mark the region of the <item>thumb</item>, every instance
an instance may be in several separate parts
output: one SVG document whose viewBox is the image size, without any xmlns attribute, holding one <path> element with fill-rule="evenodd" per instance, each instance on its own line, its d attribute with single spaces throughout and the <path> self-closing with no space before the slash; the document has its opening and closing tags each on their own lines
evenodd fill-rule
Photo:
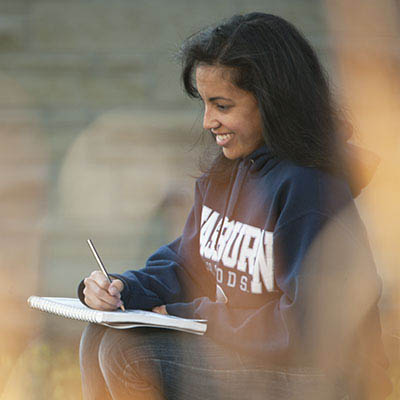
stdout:
<svg viewBox="0 0 400 400">
<path fill-rule="evenodd" d="M 109 286 L 108 291 L 112 296 L 116 296 L 120 294 L 122 291 L 124 287 L 124 286 L 123 282 L 119 279 L 114 279 L 110 285 Z"/>
</svg>

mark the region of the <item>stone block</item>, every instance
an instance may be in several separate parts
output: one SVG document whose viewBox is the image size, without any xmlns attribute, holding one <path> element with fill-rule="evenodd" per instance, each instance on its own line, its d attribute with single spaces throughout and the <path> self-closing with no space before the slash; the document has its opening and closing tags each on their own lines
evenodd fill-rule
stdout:
<svg viewBox="0 0 400 400">
<path fill-rule="evenodd" d="M 0 59 L 0 71 L 13 72 L 17 71 L 20 73 L 27 72 L 41 74 L 52 74 L 54 75 L 67 73 L 70 74 L 94 74 L 92 73 L 107 75 L 133 73 L 148 71 L 152 66 L 152 60 L 145 54 L 134 52 L 125 52 L 117 51 L 110 53 L 104 53 L 100 54 L 94 53 L 70 53 L 66 52 L 52 53 L 29 51 L 3 53 Z"/>
<path fill-rule="evenodd" d="M 19 170 L 19 168 L 23 168 L 35 165 L 43 165 L 47 163 L 49 159 L 48 150 L 44 136 L 39 127 L 39 119 L 37 113 L 27 110 L 9 110 L 0 113 L 0 159 L 1 173 L 6 173 Z"/>
<path fill-rule="evenodd" d="M 120 273 L 129 268 L 133 269 L 141 264 L 134 255 L 139 253 L 140 232 L 127 232 L 123 235 L 119 234 L 106 226 L 99 228 L 80 232 L 72 231 L 63 226 L 61 231 L 51 231 L 52 235 L 49 237 L 44 246 L 42 290 L 49 296 L 75 296 L 78 283 L 85 277 L 98 267 L 87 245 L 86 240 L 90 237 L 93 241 L 103 261 L 111 272 Z M 138 228 L 143 227 L 143 225 L 139 225 Z M 68 274 L 64 273 L 68 270 Z"/>
<path fill-rule="evenodd" d="M 37 107 L 50 108 L 57 107 L 61 108 L 66 106 L 69 107 L 110 107 L 131 104 L 137 102 L 141 103 L 147 100 L 149 95 L 149 82 L 146 76 L 142 74 L 131 74 L 123 76 L 114 75 L 112 76 L 104 76 L 96 74 L 56 74 L 58 73 L 38 74 L 28 72 L 21 74 L 13 74 L 13 81 L 15 86 L 28 96 L 30 100 Z M 7 105 L 11 102 L 19 101 L 7 96 L 0 96 L 0 105 Z M 11 87 L 10 91 L 15 88 Z"/>
<path fill-rule="evenodd" d="M 12 109 L 0 113 L 0 232 L 2 239 L 0 243 L 0 272 L 4 278 L 5 285 L 0 295 L 0 314 L 7 316 L 10 311 L 18 312 L 20 322 L 25 321 L 26 306 L 25 302 L 27 295 L 36 291 L 38 280 L 38 264 L 41 238 L 40 223 L 44 215 L 44 209 L 46 205 L 46 191 L 48 180 L 48 157 L 43 137 L 37 127 L 37 114 Z M 18 321 L 14 322 L 12 325 L 17 331 Z M 18 306 L 23 300 L 24 308 Z"/>
<path fill-rule="evenodd" d="M 51 2 L 41 1 L 33 4 L 30 17 L 31 37 L 31 48 L 46 50 L 55 50 L 105 52 L 120 50 L 139 50 L 147 52 L 153 52 L 159 49 L 169 50 L 195 29 L 224 17 L 231 15 L 234 9 L 231 2 L 216 2 L 209 0 L 201 2 L 177 0 L 171 0 L 167 3 L 162 0 L 126 2 L 121 0 L 116 0 L 111 5 L 108 1 L 84 2 L 76 2 L 70 3 L 66 6 L 64 2 Z"/>
<path fill-rule="evenodd" d="M 181 69 L 180 64 L 172 60 L 172 53 L 162 53 L 158 58 L 154 56 L 154 61 L 153 66 L 154 70 L 153 75 L 153 87 L 152 96 L 157 103 L 175 107 L 192 107 L 189 100 L 183 90 L 180 80 Z"/>
<path fill-rule="evenodd" d="M 0 52 L 5 51 L 14 51 L 23 49 L 26 43 L 26 20 L 25 16 L 15 15 L 0 15 Z"/>
<path fill-rule="evenodd" d="M 3 107 L 8 109 L 10 108 L 14 109 L 23 108 L 23 109 L 27 108 L 32 107 L 33 103 L 33 99 L 18 79 L 17 79 L 8 73 L 4 73 L 0 71 L 0 109 Z"/>
<path fill-rule="evenodd" d="M 31 3 L 31 0 L 1 0 L 0 5 L 0 13 L 4 15 L 4 14 L 19 15 L 24 15 L 28 12 L 29 8 L 29 3 Z"/>
<path fill-rule="evenodd" d="M 68 151 L 60 174 L 59 185 L 60 214 L 86 218 L 108 218 L 122 221 L 125 219 L 146 219 L 173 187 L 187 178 L 197 161 L 197 154 L 181 151 L 184 147 L 190 145 L 191 137 L 185 133 L 193 126 L 193 115 L 180 112 L 168 112 L 158 113 L 154 112 L 130 112 L 110 113 L 103 116 L 79 136 Z"/>
<path fill-rule="evenodd" d="M 272 14 L 283 17 L 292 23 L 301 31 L 307 34 L 318 32 L 319 34 L 323 34 L 326 31 L 323 4 L 320 0 L 302 0 L 292 1 L 270 0 L 247 0 L 243 2 L 239 0 L 235 0 L 236 10 L 241 13 L 246 13 L 256 11 Z"/>
<path fill-rule="evenodd" d="M 24 96 L 37 106 L 55 110 L 59 107 L 111 107 L 128 104 L 156 104 L 167 103 L 171 106 L 181 106 L 186 103 L 179 84 L 179 66 L 168 62 L 168 55 L 162 56 L 161 60 L 154 56 L 136 53 L 121 53 L 117 52 L 112 55 L 108 54 L 99 55 L 65 54 L 23 53 L 14 55 L 9 53 L 0 59 L 0 79 L 4 80 L 3 91 L 0 95 L 0 106 L 18 103 L 20 96 Z"/>
</svg>

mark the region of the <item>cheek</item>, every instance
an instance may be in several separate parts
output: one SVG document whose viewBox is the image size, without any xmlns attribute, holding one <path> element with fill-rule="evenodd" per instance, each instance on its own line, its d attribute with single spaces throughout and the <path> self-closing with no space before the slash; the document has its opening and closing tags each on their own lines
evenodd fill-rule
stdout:
<svg viewBox="0 0 400 400">
<path fill-rule="evenodd" d="M 249 123 L 245 125 L 247 126 L 243 126 L 242 135 L 243 139 L 247 141 L 252 143 L 261 141 L 262 139 L 262 133 L 260 125 L 256 123 Z"/>
<path fill-rule="evenodd" d="M 243 121 L 242 128 L 246 138 L 253 143 L 256 142 L 260 142 L 262 139 L 262 124 L 260 114 L 258 109 L 251 108 L 245 115 L 242 121 Z"/>
<path fill-rule="evenodd" d="M 262 131 L 263 131 L 263 127 L 260 115 L 257 113 L 253 118 L 252 128 L 251 129 L 256 140 L 261 141 L 263 140 Z"/>
</svg>

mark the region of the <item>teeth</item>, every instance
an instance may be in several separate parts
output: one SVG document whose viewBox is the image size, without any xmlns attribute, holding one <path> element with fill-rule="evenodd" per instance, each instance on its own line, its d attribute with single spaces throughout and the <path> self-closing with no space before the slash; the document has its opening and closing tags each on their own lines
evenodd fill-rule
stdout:
<svg viewBox="0 0 400 400">
<path fill-rule="evenodd" d="M 217 137 L 216 137 L 218 141 L 222 141 L 228 139 L 233 135 L 231 134 L 218 134 Z"/>
</svg>

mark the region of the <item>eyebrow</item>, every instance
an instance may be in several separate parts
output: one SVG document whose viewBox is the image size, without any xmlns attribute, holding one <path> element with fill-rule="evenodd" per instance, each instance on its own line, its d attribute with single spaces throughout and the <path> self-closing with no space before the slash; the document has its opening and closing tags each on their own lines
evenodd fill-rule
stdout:
<svg viewBox="0 0 400 400">
<path fill-rule="evenodd" d="M 213 102 L 211 101 L 221 100 L 232 101 L 231 99 L 220 96 L 215 96 L 217 97 L 213 97 L 209 98 L 209 101 Z"/>
</svg>

